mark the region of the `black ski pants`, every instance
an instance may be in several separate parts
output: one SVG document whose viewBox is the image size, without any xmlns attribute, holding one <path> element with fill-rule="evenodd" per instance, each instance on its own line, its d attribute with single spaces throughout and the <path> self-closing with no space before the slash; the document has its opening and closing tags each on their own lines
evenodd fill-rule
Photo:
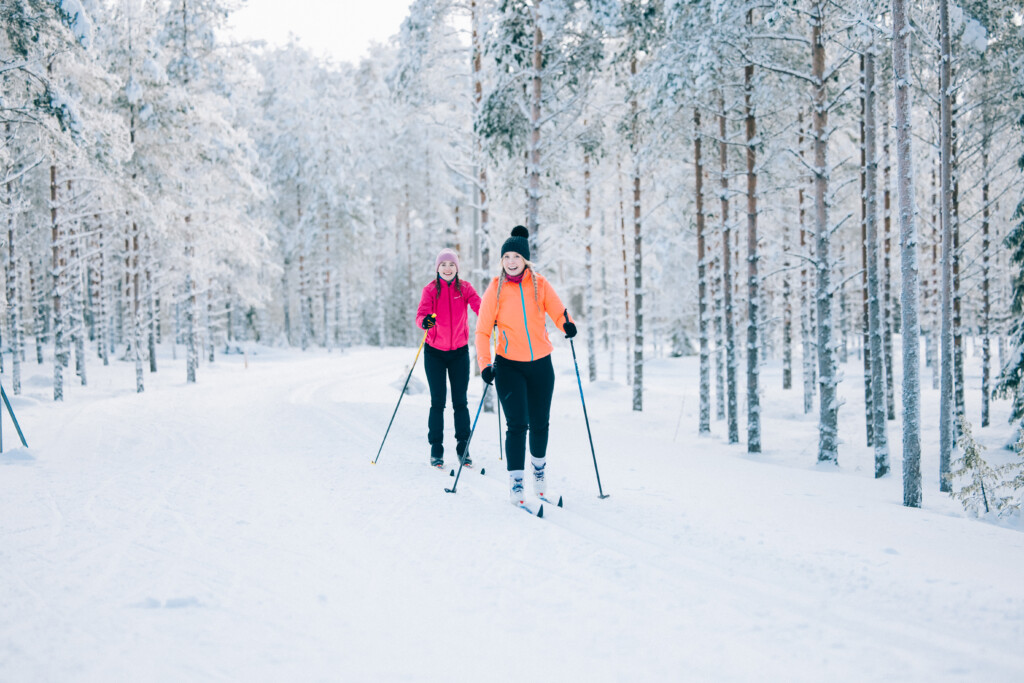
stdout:
<svg viewBox="0 0 1024 683">
<path fill-rule="evenodd" d="M 449 351 L 442 351 L 425 344 L 424 355 L 424 367 L 430 391 L 431 402 L 428 419 L 428 439 L 434 455 L 443 455 L 444 410 L 446 406 L 447 388 L 450 382 L 454 415 L 455 437 L 458 442 L 468 440 L 470 433 L 470 420 L 468 406 L 467 392 L 470 373 L 470 363 L 468 345 Z"/>
<path fill-rule="evenodd" d="M 495 362 L 495 384 L 499 399 L 506 416 L 507 425 L 505 445 L 508 471 L 524 470 L 525 466 L 525 455 L 526 437 L 528 430 L 531 455 L 537 458 L 545 458 L 548 439 L 550 411 L 554 384 L 554 373 L 550 355 L 533 361 L 512 361 L 497 355 Z"/>
</svg>

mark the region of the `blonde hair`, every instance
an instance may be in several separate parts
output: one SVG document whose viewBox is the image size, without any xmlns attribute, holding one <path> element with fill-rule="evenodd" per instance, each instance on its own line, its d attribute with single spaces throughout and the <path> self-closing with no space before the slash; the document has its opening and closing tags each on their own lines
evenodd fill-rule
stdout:
<svg viewBox="0 0 1024 683">
<path fill-rule="evenodd" d="M 528 269 L 534 274 L 532 278 L 534 293 L 534 297 L 538 310 L 541 310 L 539 301 L 538 284 L 538 279 L 539 275 L 530 260 L 524 259 L 525 265 L 523 272 L 524 276 Z M 503 266 L 498 277 L 498 281 L 495 299 L 495 310 L 497 311 L 502 286 L 507 279 L 507 274 Z"/>
</svg>

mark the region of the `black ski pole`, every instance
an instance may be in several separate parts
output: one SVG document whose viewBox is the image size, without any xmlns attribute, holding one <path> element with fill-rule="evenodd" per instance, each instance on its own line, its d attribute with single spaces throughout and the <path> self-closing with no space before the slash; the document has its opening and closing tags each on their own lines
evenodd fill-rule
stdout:
<svg viewBox="0 0 1024 683">
<path fill-rule="evenodd" d="M 460 465 L 453 484 L 452 488 L 445 488 L 446 492 L 455 494 L 457 485 L 465 460 L 469 455 L 469 448 L 480 414 L 482 408 L 490 385 L 485 383 L 484 389 L 478 409 L 475 416 L 469 437 L 466 442 L 466 447 L 462 458 L 460 458 Z"/>
<path fill-rule="evenodd" d="M 573 358 L 581 399 L 590 445 L 599 489 L 599 498 L 603 499 L 609 497 L 609 494 L 603 494 L 599 475 L 591 432 L 588 419 L 577 360 L 573 340 L 569 339 L 572 352 Z"/>
<path fill-rule="evenodd" d="M 501 408 L 500 401 L 496 396 L 495 398 L 497 409 L 498 426 L 499 434 L 498 438 L 499 448 L 499 461 L 503 461 L 503 441 L 502 437 L 501 416 Z"/>
<path fill-rule="evenodd" d="M 499 448 L 499 461 L 503 461 L 503 445 L 501 421 L 501 406 L 499 397 L 496 394 L 495 399 L 497 406 L 496 410 L 497 416 L 499 434 L 498 438 Z M 494 344 L 494 357 L 497 358 L 498 344 L 498 337 L 495 321 L 493 338 Z"/>
<path fill-rule="evenodd" d="M 399 398 L 381 444 L 375 457 L 371 464 L 376 464 L 396 415 L 402 399 L 404 395 L 413 371 L 415 367 L 425 342 L 426 337 L 429 330 L 426 330 L 424 335 L 406 379 Z M 437 314 L 430 314 L 433 319 Z"/>
</svg>

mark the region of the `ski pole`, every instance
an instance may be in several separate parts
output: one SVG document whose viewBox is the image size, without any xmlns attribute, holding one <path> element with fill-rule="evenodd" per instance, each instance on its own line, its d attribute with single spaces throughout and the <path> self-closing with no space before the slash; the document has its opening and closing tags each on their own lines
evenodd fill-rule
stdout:
<svg viewBox="0 0 1024 683">
<path fill-rule="evenodd" d="M 497 408 L 498 426 L 499 434 L 498 438 L 499 448 L 499 461 L 503 461 L 503 442 L 502 438 L 501 415 L 501 408 L 500 401 L 496 397 Z"/>
<path fill-rule="evenodd" d="M 457 485 L 465 460 L 469 455 L 469 448 L 480 414 L 482 408 L 490 385 L 486 383 L 484 389 L 473 423 L 469 437 L 466 442 L 466 447 L 464 451 L 463 456 L 460 460 L 460 465 L 453 484 L 452 488 L 444 488 L 447 493 L 455 493 Z"/>
<path fill-rule="evenodd" d="M 424 345 L 427 334 L 429 330 L 425 331 L 415 357 L 404 384 L 399 398 L 392 416 L 377 454 L 371 464 L 376 464 L 396 415 L 397 411 L 405 392 L 412 374 Z M 436 318 L 436 314 L 431 314 L 430 318 Z"/>
<path fill-rule="evenodd" d="M 499 436 L 498 435 L 499 451 L 499 461 L 503 461 L 503 444 L 501 422 L 501 408 L 500 399 L 496 395 L 495 400 L 497 405 L 496 412 L 497 412 Z M 494 341 L 494 357 L 496 360 L 498 348 L 498 337 L 495 322 L 493 339 Z"/>
<path fill-rule="evenodd" d="M 577 360 L 573 340 L 569 339 L 570 342 L 579 389 L 590 445 L 599 489 L 599 498 L 603 499 L 609 497 L 609 494 L 603 494 L 599 475 L 591 432 L 588 419 Z"/>
</svg>

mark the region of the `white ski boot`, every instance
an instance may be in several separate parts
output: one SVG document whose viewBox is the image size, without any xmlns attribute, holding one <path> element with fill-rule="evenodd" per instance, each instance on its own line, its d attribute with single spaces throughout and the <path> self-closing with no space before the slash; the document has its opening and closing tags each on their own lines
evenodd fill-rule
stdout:
<svg viewBox="0 0 1024 683">
<path fill-rule="evenodd" d="M 513 505 L 520 506 L 525 505 L 524 478 L 524 470 L 509 471 L 510 481 L 510 501 Z"/>
</svg>

